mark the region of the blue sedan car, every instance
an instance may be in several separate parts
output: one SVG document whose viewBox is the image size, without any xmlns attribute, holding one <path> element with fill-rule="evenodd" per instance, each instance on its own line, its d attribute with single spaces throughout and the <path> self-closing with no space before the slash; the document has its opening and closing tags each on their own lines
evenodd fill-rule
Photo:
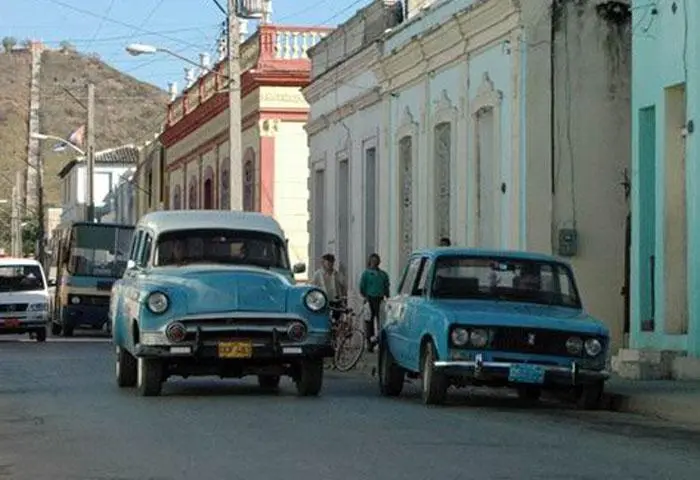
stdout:
<svg viewBox="0 0 700 480">
<path fill-rule="evenodd" d="M 609 374 L 605 371 L 610 341 L 609 330 L 602 322 L 593 318 L 584 311 L 571 266 L 550 256 L 520 252 L 486 251 L 451 247 L 430 249 L 413 253 L 398 286 L 398 294 L 387 301 L 384 322 L 380 336 L 379 363 L 379 385 L 384 396 L 400 396 L 406 376 L 421 379 L 423 403 L 443 404 L 450 386 L 462 387 L 470 385 L 515 388 L 520 396 L 529 400 L 537 400 L 544 389 L 565 390 L 573 394 L 583 408 L 597 408 Z"/>
<path fill-rule="evenodd" d="M 286 375 L 294 379 L 300 396 L 319 395 L 323 380 L 323 359 L 333 355 L 327 298 L 322 291 L 310 286 L 295 284 L 293 274 L 305 271 L 304 263 L 290 268 L 285 237 L 278 223 L 270 216 L 249 212 L 215 211 L 162 211 L 146 214 L 136 225 L 126 272 L 113 288 L 110 303 L 113 341 L 116 347 L 116 376 L 119 387 L 136 387 L 141 395 L 153 396 L 161 394 L 162 384 L 171 376 L 198 376 L 241 377 L 256 374 L 261 388 L 273 390 L 278 388 L 281 376 Z"/>
</svg>

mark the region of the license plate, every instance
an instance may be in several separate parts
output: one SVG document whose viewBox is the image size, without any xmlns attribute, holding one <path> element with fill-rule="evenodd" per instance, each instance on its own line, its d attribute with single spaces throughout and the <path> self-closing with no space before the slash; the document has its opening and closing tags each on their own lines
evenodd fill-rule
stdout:
<svg viewBox="0 0 700 480">
<path fill-rule="evenodd" d="M 17 319 L 6 319 L 4 323 L 6 328 L 19 328 L 20 326 L 20 321 Z"/>
<path fill-rule="evenodd" d="M 509 381 L 516 383 L 541 384 L 544 383 L 545 372 L 543 368 L 537 365 L 522 364 L 518 365 L 511 365 L 509 372 Z"/>
<path fill-rule="evenodd" d="M 253 347 L 251 341 L 233 341 L 229 342 L 218 342 L 218 358 L 230 358 L 234 359 L 239 358 L 248 358 L 252 357 Z"/>
</svg>

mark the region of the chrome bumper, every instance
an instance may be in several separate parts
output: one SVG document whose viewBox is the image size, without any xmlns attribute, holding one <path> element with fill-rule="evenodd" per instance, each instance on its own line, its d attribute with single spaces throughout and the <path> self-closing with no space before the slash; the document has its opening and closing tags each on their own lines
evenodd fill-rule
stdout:
<svg viewBox="0 0 700 480">
<path fill-rule="evenodd" d="M 487 383 L 509 383 L 508 376 L 511 368 L 523 364 L 516 362 L 502 362 L 484 361 L 482 355 L 478 354 L 473 361 L 435 361 L 434 367 L 449 376 L 464 377 Z M 574 386 L 589 383 L 608 380 L 611 374 L 604 370 L 583 369 L 573 360 L 569 366 L 559 366 L 536 363 L 529 363 L 529 365 L 535 365 L 541 368 L 545 373 L 545 384 L 557 384 Z"/>
</svg>

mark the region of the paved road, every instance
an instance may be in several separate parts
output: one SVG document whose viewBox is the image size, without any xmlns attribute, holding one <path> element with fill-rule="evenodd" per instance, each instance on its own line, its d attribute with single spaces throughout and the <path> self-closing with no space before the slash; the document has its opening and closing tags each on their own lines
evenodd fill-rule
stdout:
<svg viewBox="0 0 700 480">
<path fill-rule="evenodd" d="M 461 395 L 447 408 L 425 408 L 419 404 L 415 389 L 399 401 L 378 398 L 373 380 L 341 374 L 330 379 L 321 399 L 296 398 L 291 384 L 286 384 L 281 395 L 262 395 L 250 382 L 220 381 L 206 379 L 169 382 L 162 398 L 142 398 L 116 388 L 113 378 L 112 347 L 103 340 L 57 341 L 42 344 L 20 342 L 0 337 L 0 478 L 21 479 L 90 480 L 233 479 L 339 480 L 352 479 L 411 480 L 508 479 L 577 480 L 607 478 L 630 479 L 700 479 L 700 434 L 674 429 L 666 425 L 621 414 L 577 412 L 559 407 L 526 408 L 512 399 Z"/>
</svg>

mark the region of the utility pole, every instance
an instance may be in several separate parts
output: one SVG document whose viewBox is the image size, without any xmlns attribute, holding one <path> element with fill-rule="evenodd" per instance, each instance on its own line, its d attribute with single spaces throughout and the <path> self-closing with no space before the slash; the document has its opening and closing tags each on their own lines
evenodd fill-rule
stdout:
<svg viewBox="0 0 700 480">
<path fill-rule="evenodd" d="M 229 118 L 229 146 L 230 210 L 242 210 L 242 192 L 243 188 L 242 169 L 241 121 L 240 48 L 240 28 L 237 15 L 238 11 L 237 4 L 239 0 L 228 0 L 227 28 L 228 74 Z"/>
<path fill-rule="evenodd" d="M 38 210 L 37 214 L 38 226 L 36 257 L 38 261 L 44 265 L 45 243 L 45 222 L 44 199 L 43 155 L 39 150 L 37 161 L 37 206 Z"/>
<path fill-rule="evenodd" d="M 12 242 L 12 257 L 18 257 L 22 256 L 22 232 L 20 210 L 21 193 L 20 186 L 22 182 L 22 176 L 21 172 L 16 172 L 16 182 L 13 188 L 12 203 L 12 219 L 11 223 L 12 237 L 11 244 Z"/>
<path fill-rule="evenodd" d="M 87 157 L 87 179 L 86 183 L 87 193 L 87 221 L 94 222 L 95 216 L 94 191 L 94 106 L 94 84 L 88 82 L 87 89 L 88 96 L 86 133 Z"/>
</svg>

